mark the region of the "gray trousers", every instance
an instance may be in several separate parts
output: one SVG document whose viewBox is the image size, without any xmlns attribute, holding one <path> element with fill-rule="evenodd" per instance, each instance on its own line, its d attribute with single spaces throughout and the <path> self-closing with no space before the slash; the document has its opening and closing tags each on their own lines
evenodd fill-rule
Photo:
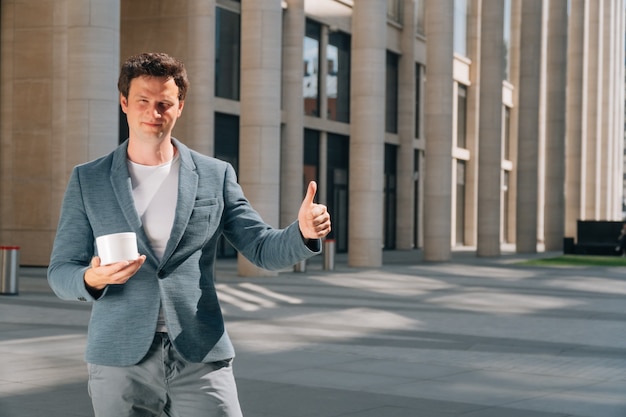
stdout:
<svg viewBox="0 0 626 417">
<path fill-rule="evenodd" d="M 88 364 L 89 376 L 89 390 L 96 417 L 241 417 L 242 413 L 239 404 L 231 360 L 209 363 L 190 363 L 183 359 L 174 349 L 166 333 L 157 333 L 149 352 L 139 364 L 128 367 L 114 367 Z"/>
</svg>

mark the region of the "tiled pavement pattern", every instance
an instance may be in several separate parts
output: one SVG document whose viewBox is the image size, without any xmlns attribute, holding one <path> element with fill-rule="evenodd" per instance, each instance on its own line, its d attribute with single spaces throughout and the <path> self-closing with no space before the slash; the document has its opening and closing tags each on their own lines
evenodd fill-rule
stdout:
<svg viewBox="0 0 626 417">
<path fill-rule="evenodd" d="M 626 417 L 626 268 L 543 268 L 518 265 L 521 256 L 508 253 L 498 258 L 477 258 L 473 253 L 455 252 L 450 263 L 422 263 L 419 251 L 385 252 L 385 267 L 374 269 L 347 268 L 345 257 L 337 256 L 334 271 L 323 271 L 321 256 L 309 262 L 306 273 L 283 272 L 276 277 L 240 278 L 233 260 L 221 260 L 218 266 L 219 290 L 229 331 L 238 353 L 234 363 L 245 417 Z M 48 289 L 43 268 L 22 268 L 20 274 L 20 295 L 0 297 L 0 417 L 93 417 L 87 390 L 83 352 L 90 305 L 59 300 Z"/>
</svg>

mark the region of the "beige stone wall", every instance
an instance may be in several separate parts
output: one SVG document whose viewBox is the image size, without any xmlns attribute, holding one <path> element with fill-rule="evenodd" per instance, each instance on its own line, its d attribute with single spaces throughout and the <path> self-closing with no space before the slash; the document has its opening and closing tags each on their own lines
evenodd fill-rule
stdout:
<svg viewBox="0 0 626 417">
<path fill-rule="evenodd" d="M 58 96 L 64 94 L 58 87 L 63 81 L 64 64 L 56 55 L 63 52 L 63 22 L 64 2 L 30 0 L 32 1 L 1 1 L 1 66 L 0 165 L 0 245 L 19 245 L 21 249 L 21 263 L 28 265 L 47 265 L 58 216 L 60 177 L 66 174 L 56 134 L 63 134 L 63 105 L 55 106 Z"/>
<path fill-rule="evenodd" d="M 426 104 L 424 116 L 426 144 L 426 153 L 424 191 L 424 259 L 430 261 L 445 261 L 450 259 L 451 255 L 453 216 L 453 189 L 452 163 L 454 120 L 453 73 L 453 2 L 441 2 L 437 0 L 426 0 L 426 34 L 429 41 L 442 46 L 441 48 L 427 48 L 427 79 L 425 95 Z"/>
<path fill-rule="evenodd" d="M 192 85 L 174 135 L 193 148 L 209 155 L 213 153 L 213 118 L 216 110 L 241 116 L 241 178 L 251 200 L 271 224 L 287 224 L 299 205 L 301 162 L 294 157 L 302 152 L 302 127 L 320 131 L 320 202 L 325 202 L 327 143 L 329 133 L 351 136 L 349 263 L 356 266 L 375 266 L 381 263 L 382 220 L 383 143 L 400 144 L 397 248 L 411 248 L 413 226 L 413 149 L 424 151 L 420 156 L 418 243 L 422 241 L 426 260 L 448 260 L 455 238 L 454 158 L 467 159 L 465 245 L 477 245 L 480 219 L 478 205 L 480 122 L 481 19 L 480 0 L 471 1 L 467 58 L 452 56 L 452 3 L 428 0 L 427 14 L 440 21 L 427 20 L 428 38 L 416 34 L 412 19 L 401 23 L 382 20 L 386 0 L 359 0 L 355 7 L 333 0 L 243 0 L 241 4 L 207 0 L 1 0 L 0 17 L 0 245 L 21 245 L 23 265 L 47 265 L 69 172 L 76 165 L 105 154 L 116 146 L 119 105 L 116 84 L 121 59 L 143 51 L 165 51 L 185 61 Z M 511 87 L 513 142 L 511 172 L 508 231 L 516 240 L 518 251 L 532 252 L 545 237 L 547 246 L 558 247 L 561 219 L 566 218 L 566 235 L 571 235 L 577 218 L 597 219 L 620 216 L 623 152 L 623 87 L 623 40 L 611 34 L 624 32 L 624 13 L 613 13 L 620 5 L 617 0 L 597 2 L 573 0 L 569 24 L 568 102 L 555 107 L 553 119 L 541 113 L 553 85 L 546 75 L 567 73 L 547 64 L 545 33 L 547 2 L 540 0 L 514 0 L 515 15 Z M 322 39 L 332 30 L 346 31 L 353 37 L 352 66 L 352 121 L 350 125 L 301 114 L 298 109 L 302 100 L 300 82 L 304 15 L 322 23 Z M 242 96 L 240 101 L 214 98 L 215 4 L 242 9 Z M 399 133 L 384 132 L 384 49 L 401 53 Z M 561 179 L 545 180 L 551 168 L 563 169 L 560 152 L 547 149 L 549 137 L 542 137 L 551 120 L 561 122 L 565 105 L 574 116 L 568 120 L 564 186 Z M 454 82 L 469 84 L 467 149 L 455 148 Z M 414 63 L 424 64 L 428 78 L 420 93 L 421 132 L 413 132 Z M 565 203 L 553 203 L 542 195 L 544 189 L 549 193 L 565 193 Z M 405 0 L 405 13 L 412 16 L 415 4 Z M 326 110 L 325 91 L 320 92 L 322 112 Z M 498 241 L 495 229 L 489 231 L 491 244 Z M 501 204 L 496 198 L 487 207 Z"/>
<path fill-rule="evenodd" d="M 119 51 L 119 11 L 114 2 L 102 0 L 80 1 L 42 1 L 36 0 L 14 1 L 9 0 L 1 2 L 1 96 L 1 138 L 0 158 L 1 174 L 0 203 L 0 244 L 21 246 L 21 264 L 28 265 L 47 265 L 58 220 L 62 197 L 72 167 L 111 150 L 117 142 L 117 114 L 115 84 Z"/>
</svg>

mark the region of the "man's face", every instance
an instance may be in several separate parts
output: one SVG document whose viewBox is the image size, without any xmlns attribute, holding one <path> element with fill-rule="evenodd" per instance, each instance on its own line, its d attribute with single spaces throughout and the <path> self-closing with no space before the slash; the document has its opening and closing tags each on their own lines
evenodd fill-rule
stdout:
<svg viewBox="0 0 626 417">
<path fill-rule="evenodd" d="M 123 111 L 127 116 L 130 139 L 149 142 L 157 142 L 170 139 L 172 130 L 183 109 L 184 102 L 178 99 L 179 90 L 173 78 L 141 76 L 131 80 L 129 91 L 127 98 L 120 95 L 120 103 Z"/>
</svg>

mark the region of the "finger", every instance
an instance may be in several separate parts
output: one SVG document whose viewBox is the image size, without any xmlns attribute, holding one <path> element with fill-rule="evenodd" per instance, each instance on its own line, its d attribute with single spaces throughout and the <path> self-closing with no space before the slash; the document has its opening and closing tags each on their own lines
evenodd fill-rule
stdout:
<svg viewBox="0 0 626 417">
<path fill-rule="evenodd" d="M 132 260 L 123 261 L 119 262 L 120 267 L 119 271 L 137 269 L 142 266 L 145 261 L 146 257 L 145 255 L 142 255 L 137 258 Z"/>
<path fill-rule="evenodd" d="M 101 263 L 99 256 L 94 256 L 91 261 L 91 266 L 92 268 L 99 267 Z"/>
<path fill-rule="evenodd" d="M 310 218 L 312 219 L 316 219 L 321 216 L 322 216 L 324 212 L 323 209 L 316 205 L 315 205 L 311 208 L 310 213 Z"/>
<path fill-rule="evenodd" d="M 317 189 L 317 185 L 315 181 L 311 181 L 308 186 L 306 195 L 303 201 L 303 205 L 306 204 L 310 205 L 313 204 L 313 203 Z"/>
</svg>

